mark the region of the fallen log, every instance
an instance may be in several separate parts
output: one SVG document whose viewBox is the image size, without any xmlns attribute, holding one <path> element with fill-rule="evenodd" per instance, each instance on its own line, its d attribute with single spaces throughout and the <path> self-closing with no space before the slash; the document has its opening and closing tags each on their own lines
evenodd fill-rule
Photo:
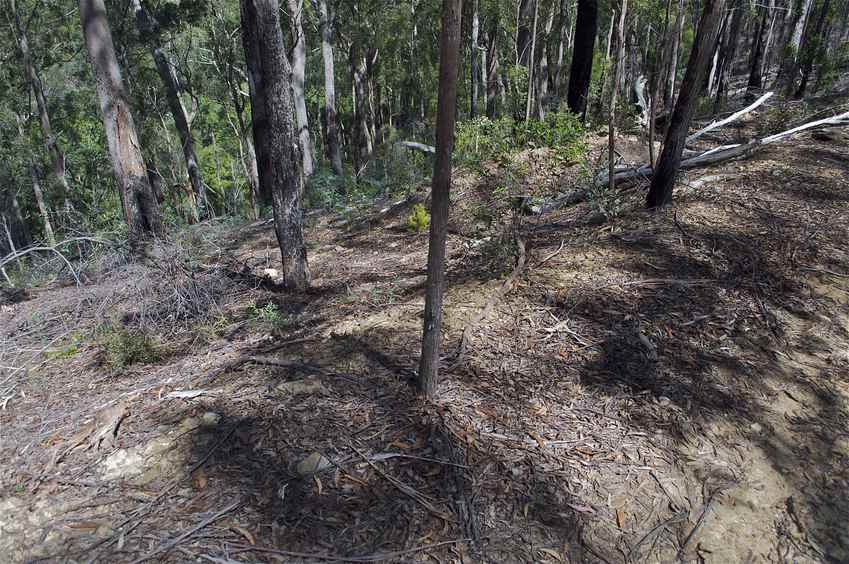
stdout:
<svg viewBox="0 0 849 564">
<path fill-rule="evenodd" d="M 735 121 L 741 117 L 749 113 L 764 103 L 768 99 L 773 96 L 773 92 L 767 92 L 757 100 L 748 106 L 719 121 L 715 121 L 702 129 L 690 135 L 686 139 L 686 143 L 690 143 L 707 133 L 713 130 L 721 127 Z"/>
<path fill-rule="evenodd" d="M 403 141 L 399 143 L 408 149 L 415 150 L 430 154 L 435 154 L 437 149 L 433 146 L 411 141 Z"/>
<path fill-rule="evenodd" d="M 680 170 L 689 170 L 751 155 L 762 147 L 787 139 L 801 132 L 832 127 L 849 125 L 849 111 L 834 116 L 813 121 L 779 133 L 744 143 L 720 146 L 683 159 L 680 164 Z M 560 195 L 553 200 L 535 206 L 530 210 L 536 214 L 545 214 L 567 205 L 572 205 L 584 200 L 590 192 L 590 188 L 583 190 L 579 190 Z M 614 184 L 617 184 L 638 179 L 650 180 L 654 171 L 647 163 L 618 170 L 614 174 Z M 593 188 L 609 185 L 607 173 L 601 173 L 593 181 Z M 717 122 L 707 127 L 714 129 L 723 123 Z M 731 120 L 721 120 L 727 124 Z"/>
</svg>

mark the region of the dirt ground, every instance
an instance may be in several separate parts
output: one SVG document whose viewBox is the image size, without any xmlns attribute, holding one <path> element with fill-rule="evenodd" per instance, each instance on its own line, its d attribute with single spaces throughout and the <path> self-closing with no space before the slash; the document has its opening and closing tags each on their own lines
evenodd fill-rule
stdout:
<svg viewBox="0 0 849 564">
<path fill-rule="evenodd" d="M 34 289 L 30 300 L 1 307 L 0 365 L 32 363 L 0 384 L 0 559 L 4 562 L 638 562 L 849 562 L 849 155 L 847 143 L 802 136 L 788 144 L 766 148 L 752 158 L 688 174 L 677 188 L 675 207 L 659 212 L 643 211 L 644 190 L 632 189 L 517 222 L 528 263 L 509 284 L 516 248 L 485 230 L 492 175 L 465 171 L 457 183 L 452 214 L 443 373 L 438 402 L 425 405 L 410 388 L 418 357 L 427 237 L 404 229 L 405 205 L 363 221 L 316 215 L 307 235 L 314 286 L 306 295 L 288 295 L 267 279 L 280 257 L 270 225 L 213 223 L 191 229 L 182 239 L 195 260 L 118 266 L 81 286 Z M 161 360 L 116 371 L 107 367 L 97 330 L 107 320 L 158 332 Z M 530 154 L 522 190 L 546 194 L 573 183 L 577 167 L 553 167 L 545 154 Z"/>
</svg>

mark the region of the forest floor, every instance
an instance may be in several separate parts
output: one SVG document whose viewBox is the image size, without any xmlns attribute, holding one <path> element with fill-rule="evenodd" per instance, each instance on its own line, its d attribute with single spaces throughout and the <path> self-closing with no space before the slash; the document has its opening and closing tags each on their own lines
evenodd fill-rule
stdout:
<svg viewBox="0 0 849 564">
<path fill-rule="evenodd" d="M 351 218 L 313 215 L 308 233 L 313 289 L 302 296 L 285 293 L 267 278 L 280 258 L 270 223 L 235 226 L 219 221 L 187 229 L 148 264 L 120 265 L 88 275 L 86 285 L 34 289 L 28 301 L 1 307 L 0 326 L 1 364 L 33 363 L 0 385 L 0 558 L 5 562 L 562 562 L 848 562 L 849 549 L 849 142 L 802 134 L 793 143 L 766 147 L 751 158 L 688 174 L 677 187 L 675 207 L 654 213 L 643 209 L 644 190 L 633 189 L 536 217 L 508 220 L 489 217 L 498 171 L 460 172 L 452 214 L 442 383 L 434 405 L 418 400 L 411 385 L 419 353 L 427 236 L 404 229 L 408 205 Z M 161 359 L 115 371 L 104 363 L 104 320 L 158 333 Z M 579 168 L 554 162 L 544 150 L 524 154 L 520 190 L 549 195 L 575 180 Z M 526 246 L 525 267 L 514 271 L 516 231 Z"/>
</svg>

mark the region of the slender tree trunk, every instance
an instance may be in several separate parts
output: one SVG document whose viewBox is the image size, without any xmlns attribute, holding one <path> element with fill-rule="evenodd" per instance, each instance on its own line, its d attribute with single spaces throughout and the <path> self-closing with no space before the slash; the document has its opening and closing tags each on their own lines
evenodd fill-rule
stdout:
<svg viewBox="0 0 849 564">
<path fill-rule="evenodd" d="M 52 246 L 56 244 L 56 241 L 48 209 L 41 186 L 38 171 L 34 161 L 30 160 L 28 165 L 33 191 L 40 214 L 42 218 L 44 233 L 47 243 Z"/>
<path fill-rule="evenodd" d="M 742 27 L 744 11 L 742 0 L 733 0 L 733 4 L 730 27 L 728 32 L 724 37 L 720 53 L 720 58 L 717 81 L 714 111 L 718 113 L 725 99 L 728 82 L 732 74 L 737 51 L 738 42 Z"/>
<path fill-rule="evenodd" d="M 563 64 L 565 53 L 568 48 L 569 21 L 568 6 L 567 0 L 560 0 L 558 28 L 559 34 L 559 38 L 557 52 L 557 60 L 554 83 L 554 92 L 555 96 L 560 97 L 562 88 Z"/>
<path fill-rule="evenodd" d="M 762 70 L 764 50 L 765 33 L 767 26 L 769 11 L 764 5 L 759 8 L 761 16 L 755 32 L 754 44 L 750 59 L 750 69 L 746 93 L 746 99 L 750 102 L 755 100 L 763 86 L 762 81 Z"/>
<path fill-rule="evenodd" d="M 516 63 L 527 67 L 530 63 L 530 52 L 533 34 L 529 24 L 532 24 L 532 17 L 538 0 L 519 0 L 517 16 L 517 22 Z"/>
<path fill-rule="evenodd" d="M 680 41 L 683 33 L 685 12 L 683 0 L 679 0 L 677 8 L 677 16 L 670 54 L 670 61 L 667 79 L 667 83 L 664 96 L 664 101 L 666 105 L 672 104 L 675 100 L 675 87 L 676 83 Z"/>
<path fill-rule="evenodd" d="M 598 12 L 598 5 L 597 0 L 578 0 L 574 46 L 570 74 L 567 104 L 571 112 L 580 115 L 585 115 L 586 111 L 588 94 L 591 80 L 594 48 L 597 30 Z"/>
<path fill-rule="evenodd" d="M 259 179 L 263 192 L 271 193 L 274 212 L 275 229 L 281 251 L 284 286 L 297 291 L 307 290 L 310 278 L 303 232 L 303 216 L 302 203 L 303 189 L 294 142 L 295 136 L 289 67 L 280 26 L 278 0 L 241 0 L 241 26 L 251 94 L 253 131 L 258 160 Z"/>
<path fill-rule="evenodd" d="M 174 70 L 174 66 L 162 48 L 157 22 L 150 16 L 140 0 L 131 0 L 136 19 L 138 28 L 148 46 L 166 93 L 166 99 L 180 138 L 183 153 L 188 175 L 198 208 L 194 211 L 196 220 L 210 217 L 211 211 L 207 197 L 206 191 L 194 146 L 188 115 L 180 95 L 180 86 Z"/>
<path fill-rule="evenodd" d="M 422 346 L 419 370 L 419 386 L 426 397 L 431 398 L 435 395 L 438 386 L 439 354 L 441 335 L 442 309 L 445 280 L 445 259 L 449 202 L 452 173 L 452 158 L 456 111 L 457 82 L 461 32 L 462 0 L 442 0 L 442 31 L 440 39 L 440 71 L 437 122 L 436 153 L 432 187 L 432 199 Z"/>
<path fill-rule="evenodd" d="M 538 10 L 538 2 L 534 0 L 534 10 L 531 36 L 529 61 L 528 68 L 528 78 L 525 121 L 530 119 L 533 97 L 534 74 L 536 42 L 537 38 Z"/>
<path fill-rule="evenodd" d="M 478 66 L 479 34 L 480 29 L 479 16 L 479 0 L 473 0 L 472 5 L 471 47 L 470 58 L 471 87 L 470 106 L 470 118 L 474 119 L 477 115 L 478 111 L 479 82 L 480 70 Z"/>
<path fill-rule="evenodd" d="M 27 34 L 22 22 L 15 0 L 10 0 L 10 10 L 14 17 L 17 45 L 20 50 L 27 83 L 32 91 L 35 100 L 45 147 L 50 156 L 54 175 L 61 192 L 66 213 L 73 209 L 70 197 L 70 188 L 67 180 L 65 155 L 53 131 L 48 111 L 41 80 L 32 58 Z"/>
<path fill-rule="evenodd" d="M 662 71 L 666 60 L 666 56 L 669 46 L 669 22 L 672 0 L 666 0 L 666 4 L 663 33 L 663 39 L 661 44 L 659 53 L 655 54 L 652 75 L 648 130 L 649 154 L 649 162 L 653 171 L 656 162 L 655 139 L 655 126 L 656 120 L 657 104 L 663 84 L 661 80 Z"/>
<path fill-rule="evenodd" d="M 351 45 L 350 58 L 352 77 L 352 91 L 355 120 L 355 129 L 352 152 L 354 163 L 355 175 L 359 175 L 373 154 L 373 144 L 368 120 L 366 86 L 367 63 L 366 56 L 360 45 L 355 43 Z"/>
<path fill-rule="evenodd" d="M 124 215 L 128 228 L 128 237 L 131 248 L 136 252 L 141 250 L 140 245 L 149 236 L 164 236 L 164 227 L 159 206 L 148 180 L 135 124 L 125 97 L 123 83 L 115 52 L 107 15 L 103 0 L 80 0 L 80 14 L 83 33 L 92 66 L 99 103 L 116 180 L 122 197 Z"/>
<path fill-rule="evenodd" d="M 830 0 L 822 0 L 817 18 L 813 25 L 809 24 L 806 28 L 801 49 L 800 61 L 801 77 L 799 85 L 794 94 L 794 99 L 801 99 L 804 97 L 815 60 L 819 58 L 818 56 L 827 43 L 829 34 L 825 33 L 826 23 L 830 7 Z"/>
<path fill-rule="evenodd" d="M 489 68 L 484 70 L 487 74 L 486 89 L 486 114 L 489 119 L 495 119 L 497 112 L 497 103 L 500 80 L 499 71 L 499 64 L 497 44 L 498 30 L 498 25 L 497 18 L 492 18 L 487 35 L 487 43 Z"/>
<path fill-rule="evenodd" d="M 305 85 L 306 48 L 302 22 L 304 0 L 288 0 L 293 34 L 295 43 L 293 48 L 292 61 L 292 86 L 302 167 L 302 171 L 305 177 L 311 177 L 314 171 L 312 140 L 310 134 L 305 97 Z"/>
<path fill-rule="evenodd" d="M 609 176 L 609 189 L 612 191 L 615 187 L 615 176 L 614 172 L 615 164 L 615 126 L 616 106 L 618 89 L 616 85 L 618 82 L 621 62 L 624 58 L 625 52 L 625 22 L 628 0 L 621 0 L 621 4 L 619 12 L 619 18 L 617 30 L 618 46 L 616 57 L 613 62 L 613 67 L 611 81 L 611 96 L 609 108 L 608 170 Z"/>
<path fill-rule="evenodd" d="M 332 17 L 328 8 L 328 0 L 318 0 L 320 30 L 322 41 L 322 54 L 324 65 L 325 102 L 325 117 L 327 125 L 327 151 L 333 173 L 338 176 L 343 175 L 343 169 L 337 119 L 336 106 L 334 56 L 332 44 L 333 30 Z"/>
<path fill-rule="evenodd" d="M 647 200 L 648 206 L 652 208 L 662 206 L 671 203 L 674 184 L 678 171 L 690 122 L 697 104 L 699 91 L 711 56 L 714 50 L 724 7 L 725 0 L 704 0 L 702 14 L 678 97 L 670 121 L 662 153 L 653 177 Z"/>
</svg>

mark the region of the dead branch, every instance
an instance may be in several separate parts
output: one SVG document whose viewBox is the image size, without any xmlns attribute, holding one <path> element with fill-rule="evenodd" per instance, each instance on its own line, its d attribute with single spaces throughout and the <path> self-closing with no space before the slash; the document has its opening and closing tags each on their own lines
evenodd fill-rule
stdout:
<svg viewBox="0 0 849 564">
<path fill-rule="evenodd" d="M 436 154 L 436 147 L 416 142 L 408 141 L 403 141 L 399 143 L 405 147 L 409 149 L 419 151 L 430 154 Z"/>
<path fill-rule="evenodd" d="M 708 132 L 721 127 L 735 121 L 741 117 L 749 113 L 764 103 L 768 99 L 773 96 L 774 92 L 767 92 L 757 100 L 748 106 L 732 114 L 726 118 L 718 121 L 715 121 L 702 129 L 690 135 L 686 139 L 686 143 L 691 143 Z"/>
<path fill-rule="evenodd" d="M 517 236 L 516 241 L 519 253 L 516 265 L 511 273 L 494 294 L 492 294 L 480 311 L 467 322 L 463 330 L 457 352 L 449 368 L 452 369 L 460 364 L 465 354 L 466 349 L 471 338 L 472 332 L 477 326 L 489 313 L 493 306 L 505 296 L 513 287 L 520 274 L 523 272 L 526 262 L 526 249 L 524 241 Z"/>
<path fill-rule="evenodd" d="M 0 270 L 8 264 L 30 254 L 37 252 L 52 252 L 65 263 L 72 275 L 78 287 L 82 284 L 69 259 L 62 253 L 58 249 L 63 246 L 74 242 L 85 241 L 94 242 L 107 245 L 114 245 L 114 243 L 106 240 L 92 237 L 73 237 L 60 242 L 52 246 L 33 246 L 12 252 L 1 259 L 0 260 Z"/>
</svg>

